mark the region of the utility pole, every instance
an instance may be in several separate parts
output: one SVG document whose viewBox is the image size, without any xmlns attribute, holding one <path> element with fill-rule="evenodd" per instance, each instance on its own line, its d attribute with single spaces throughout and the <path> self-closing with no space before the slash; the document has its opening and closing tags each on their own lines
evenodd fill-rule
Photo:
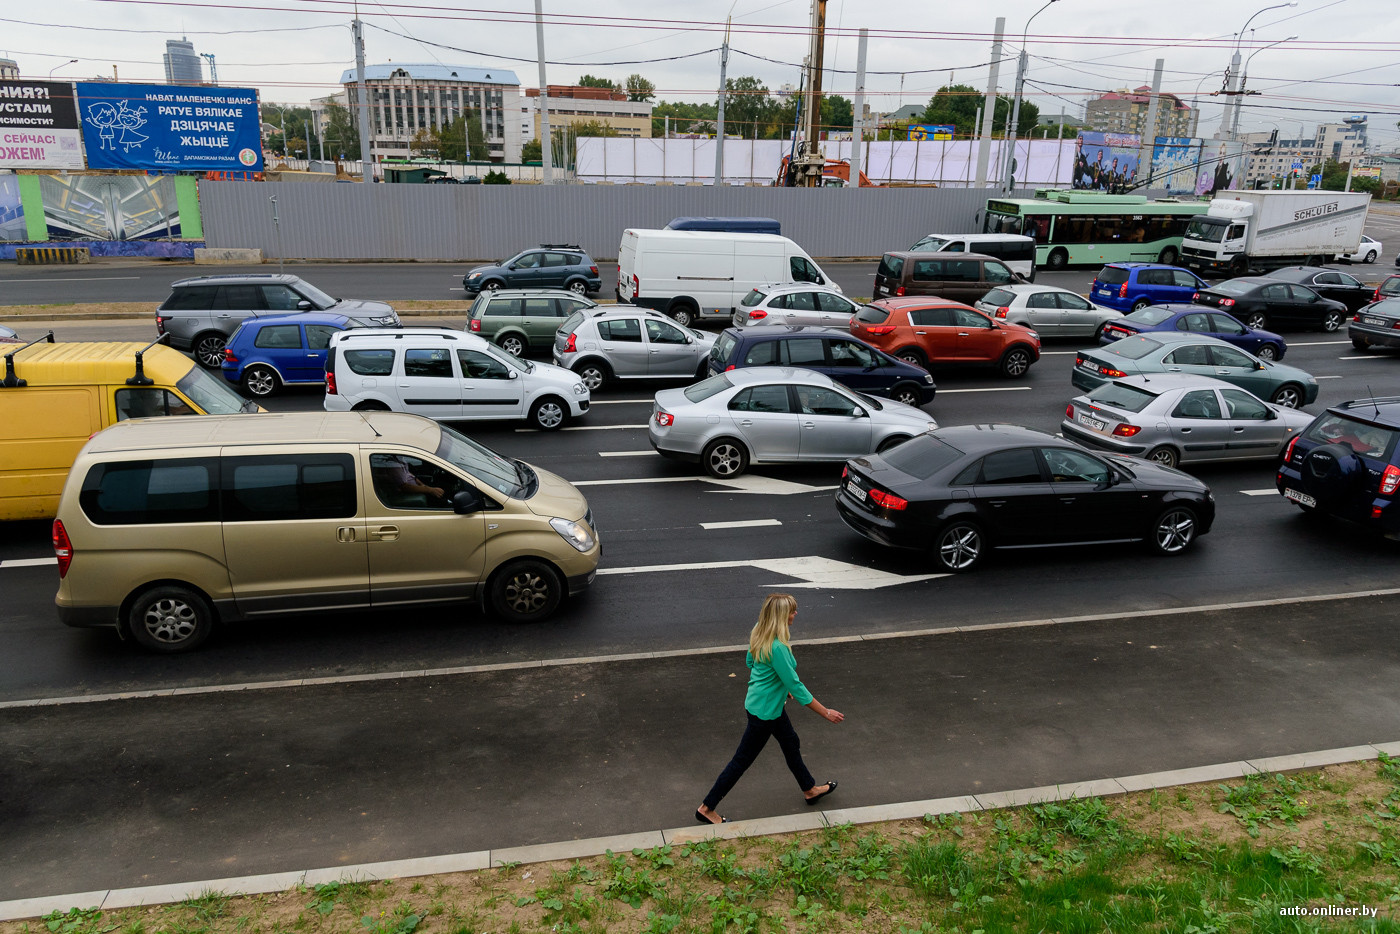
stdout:
<svg viewBox="0 0 1400 934">
<path fill-rule="evenodd" d="M 987 183 L 997 84 L 999 75 L 999 66 L 1003 52 L 1003 40 L 1005 25 L 1005 17 L 997 17 L 995 25 L 995 33 L 992 49 L 988 83 L 980 125 L 975 187 L 984 188 Z"/>
<path fill-rule="evenodd" d="M 867 56 L 868 29 L 862 27 L 859 31 L 856 82 L 853 103 L 852 137 L 853 143 L 850 164 L 850 176 L 847 187 L 859 187 L 862 167 L 862 158 L 865 94 L 865 75 Z"/>
<path fill-rule="evenodd" d="M 726 76 L 729 53 L 728 41 L 731 21 L 727 19 L 724 38 L 721 49 L 719 92 L 717 109 L 714 184 L 717 188 L 723 184 L 723 171 L 725 136 L 725 101 L 727 86 Z"/>
<path fill-rule="evenodd" d="M 365 74 L 365 57 L 362 24 L 357 15 L 352 24 L 353 40 L 355 45 L 356 71 L 357 114 L 362 167 L 361 183 L 373 182 L 373 159 L 369 127 L 369 111 L 370 103 Z"/>
<path fill-rule="evenodd" d="M 547 90 L 542 5 L 542 0 L 535 0 L 539 82 L 539 103 L 542 171 L 542 182 L 546 185 L 553 185 L 553 165 L 552 138 L 548 115 Z"/>
<path fill-rule="evenodd" d="M 1155 63 L 1150 100 L 1146 116 L 1146 122 L 1141 137 L 1138 164 L 1138 181 L 1145 184 L 1151 182 L 1153 173 L 1152 163 L 1155 145 L 1156 127 L 1159 112 L 1161 83 L 1165 59 L 1158 58 Z"/>
<path fill-rule="evenodd" d="M 1009 192 L 1013 184 L 1016 164 L 1015 153 L 1020 106 L 1024 91 L 1025 78 L 1028 62 L 1027 42 L 1030 25 L 1037 16 L 1057 0 L 1048 0 L 1045 4 L 1034 14 L 1028 20 L 1023 31 L 1023 39 L 1020 51 L 1015 87 L 1015 92 L 1007 134 L 1007 151 L 1002 186 L 1003 190 Z"/>
<path fill-rule="evenodd" d="M 820 146 L 820 114 L 821 110 L 825 15 L 827 0 L 812 0 L 811 38 L 808 59 L 808 79 L 804 102 L 805 106 L 805 147 L 796 160 L 799 187 L 819 187 L 822 183 L 825 156 Z"/>
</svg>

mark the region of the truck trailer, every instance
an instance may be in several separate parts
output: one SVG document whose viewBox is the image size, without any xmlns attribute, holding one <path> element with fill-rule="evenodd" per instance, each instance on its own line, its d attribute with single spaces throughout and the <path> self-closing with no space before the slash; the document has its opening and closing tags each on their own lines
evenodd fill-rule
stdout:
<svg viewBox="0 0 1400 934">
<path fill-rule="evenodd" d="M 1322 265 L 1336 255 L 1358 251 L 1370 201 L 1369 193 L 1325 191 L 1226 191 L 1218 192 L 1205 213 L 1193 217 L 1182 239 L 1181 264 L 1204 276 L 1240 276 L 1293 265 Z"/>
</svg>

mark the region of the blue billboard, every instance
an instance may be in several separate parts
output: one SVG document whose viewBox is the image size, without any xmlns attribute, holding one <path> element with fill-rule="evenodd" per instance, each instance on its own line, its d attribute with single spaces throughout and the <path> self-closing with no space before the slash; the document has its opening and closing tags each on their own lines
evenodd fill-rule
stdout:
<svg viewBox="0 0 1400 934">
<path fill-rule="evenodd" d="M 243 88 L 102 83 L 77 83 L 77 101 L 89 169 L 132 169 L 161 172 L 218 170 L 261 171 L 263 166 L 256 90 Z"/>
</svg>

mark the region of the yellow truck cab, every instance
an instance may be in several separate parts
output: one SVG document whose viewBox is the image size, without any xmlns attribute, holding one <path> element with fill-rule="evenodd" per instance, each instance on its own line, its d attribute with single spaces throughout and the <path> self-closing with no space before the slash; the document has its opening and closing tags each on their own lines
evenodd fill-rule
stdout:
<svg viewBox="0 0 1400 934">
<path fill-rule="evenodd" d="M 93 434 L 117 422 L 135 418 L 174 415 L 248 413 L 262 411 L 179 352 L 155 342 L 89 342 L 55 343 L 51 332 L 43 338 L 4 353 L 4 374 L 0 381 L 0 520 L 54 518 L 65 481 L 78 452 Z"/>
</svg>

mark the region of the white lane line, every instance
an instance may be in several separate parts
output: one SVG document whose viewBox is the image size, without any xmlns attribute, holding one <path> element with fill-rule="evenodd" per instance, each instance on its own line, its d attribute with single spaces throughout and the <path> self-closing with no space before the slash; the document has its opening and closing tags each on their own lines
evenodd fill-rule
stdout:
<svg viewBox="0 0 1400 934">
<path fill-rule="evenodd" d="M 1386 360 L 1390 358 L 1387 356 L 1343 356 L 1336 359 L 1346 361 L 1365 361 Z"/>
<path fill-rule="evenodd" d="M 624 485 L 635 484 L 668 483 L 679 482 L 698 482 L 704 479 L 700 477 L 663 477 L 659 478 L 621 479 L 572 481 L 572 485 L 579 486 Z"/>
<path fill-rule="evenodd" d="M 127 276 L 125 277 L 90 277 L 15 279 L 0 279 L 0 282 L 32 283 L 65 282 L 108 281 L 134 280 L 141 277 Z"/>
<path fill-rule="evenodd" d="M 557 430 L 566 431 L 607 430 L 634 429 L 648 429 L 648 424 L 641 424 L 639 425 L 618 425 L 565 427 Z M 514 430 L 517 433 L 533 433 L 538 431 L 538 429 L 530 428 L 518 428 Z"/>
<path fill-rule="evenodd" d="M 1075 355 L 1083 351 L 1056 351 L 1052 352 L 1042 351 L 1040 356 L 1071 355 Z"/>
<path fill-rule="evenodd" d="M 1302 342 L 1290 343 L 1289 347 L 1312 346 L 1326 346 L 1350 343 L 1348 340 L 1338 340 L 1334 341 Z"/>
<path fill-rule="evenodd" d="M 1248 496 L 1274 496 L 1278 495 L 1278 491 L 1272 487 L 1267 489 L 1245 490 L 1238 491 L 1242 494 Z"/>
<path fill-rule="evenodd" d="M 1339 375 L 1328 375 L 1324 376 L 1316 376 L 1313 378 L 1319 380 L 1328 379 L 1340 379 L 1345 377 Z"/>
<path fill-rule="evenodd" d="M 644 451 L 618 451 L 598 452 L 599 456 L 604 457 L 629 457 L 652 456 L 659 456 L 657 451 L 652 450 Z"/>
<path fill-rule="evenodd" d="M 757 520 L 746 520 L 719 522 L 700 523 L 701 528 L 708 530 L 777 526 L 781 526 L 782 522 L 775 519 L 759 519 Z"/>
<path fill-rule="evenodd" d="M 44 566 L 57 564 L 57 557 L 49 557 L 47 558 L 19 559 L 14 559 L 0 560 L 0 568 Z"/>
<path fill-rule="evenodd" d="M 591 405 L 620 404 L 648 404 L 656 401 L 652 398 L 646 398 L 642 399 L 629 399 L 601 400 L 595 399 L 591 400 Z"/>
<path fill-rule="evenodd" d="M 1029 390 L 1033 387 L 1025 386 L 1013 386 L 1011 387 L 975 388 L 953 389 L 941 389 L 937 390 L 937 395 L 960 393 L 999 392 L 1008 391 L 1018 391 Z"/>
</svg>

